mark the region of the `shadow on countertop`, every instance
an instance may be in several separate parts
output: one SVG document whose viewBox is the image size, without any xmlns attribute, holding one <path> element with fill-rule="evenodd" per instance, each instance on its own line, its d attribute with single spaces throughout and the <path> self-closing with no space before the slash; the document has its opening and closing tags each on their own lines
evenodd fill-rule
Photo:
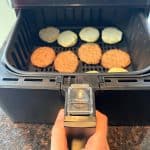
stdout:
<svg viewBox="0 0 150 150">
<path fill-rule="evenodd" d="M 41 125 L 37 124 L 22 124 L 24 123 L 19 124 L 15 124 L 8 118 L 4 112 L 0 109 L 0 149 L 3 150 L 49 150 L 50 144 L 50 131 L 51 125 L 47 125 L 45 124 Z M 130 127 L 128 126 L 112 126 L 110 127 L 109 128 L 108 135 L 108 139 L 110 147 L 111 150 L 149 150 L 150 148 L 150 126 L 143 127 L 141 126 Z"/>
</svg>

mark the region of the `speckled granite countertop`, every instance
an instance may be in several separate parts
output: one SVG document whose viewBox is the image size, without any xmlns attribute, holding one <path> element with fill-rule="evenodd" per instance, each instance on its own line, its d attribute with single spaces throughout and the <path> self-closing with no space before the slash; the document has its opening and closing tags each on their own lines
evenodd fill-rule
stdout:
<svg viewBox="0 0 150 150">
<path fill-rule="evenodd" d="M 49 134 L 51 126 L 49 125 L 28 124 L 15 124 L 8 118 L 4 112 L 0 109 L 0 150 L 48 150 L 50 145 L 50 138 Z M 148 127 L 138 127 L 140 126 L 132 127 L 127 127 L 121 126 L 123 127 L 109 127 L 108 137 L 109 143 L 111 150 L 149 150 L 150 148 L 150 126 Z"/>
</svg>

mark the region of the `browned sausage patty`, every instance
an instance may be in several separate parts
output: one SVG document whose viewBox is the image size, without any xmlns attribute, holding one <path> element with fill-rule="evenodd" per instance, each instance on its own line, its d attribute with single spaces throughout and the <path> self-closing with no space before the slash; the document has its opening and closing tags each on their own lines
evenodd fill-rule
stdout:
<svg viewBox="0 0 150 150">
<path fill-rule="evenodd" d="M 77 68 L 79 63 L 78 60 L 77 56 L 71 51 L 66 51 L 64 52 L 60 52 L 57 56 L 54 62 L 55 70 L 59 71 L 57 72 L 66 73 L 71 73 L 75 72 Z"/>
<path fill-rule="evenodd" d="M 104 68 L 108 68 L 109 69 L 115 67 L 120 67 L 124 68 L 128 66 L 131 62 L 131 61 L 130 57 L 128 53 L 123 51 L 124 50 L 116 49 L 112 49 L 107 51 L 103 54 L 102 58 L 101 63 Z"/>
<path fill-rule="evenodd" d="M 34 66 L 42 68 L 46 67 L 51 64 L 52 64 L 54 60 L 56 55 L 54 49 L 49 47 L 38 47 L 40 48 L 35 49 L 32 54 L 30 60 L 31 58 L 31 62 Z"/>
<path fill-rule="evenodd" d="M 82 61 L 88 64 L 98 64 L 100 61 L 102 55 L 102 51 L 98 44 L 94 43 L 85 43 L 87 44 L 82 44 L 78 50 L 78 55 L 81 61 Z"/>
</svg>

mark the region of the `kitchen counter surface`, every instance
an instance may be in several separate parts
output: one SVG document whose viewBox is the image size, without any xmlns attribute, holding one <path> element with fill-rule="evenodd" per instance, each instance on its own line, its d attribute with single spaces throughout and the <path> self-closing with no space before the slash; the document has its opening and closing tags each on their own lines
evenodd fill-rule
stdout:
<svg viewBox="0 0 150 150">
<path fill-rule="evenodd" d="M 14 124 L 0 108 L 0 149 L 3 150 L 48 150 L 50 145 L 50 130 L 51 126 L 50 125 L 28 124 Z M 124 126 L 118 127 L 112 126 L 114 127 L 109 127 L 108 138 L 109 143 L 111 150 L 149 150 L 150 148 L 150 126 L 144 127 L 135 126 L 135 127 Z"/>
</svg>

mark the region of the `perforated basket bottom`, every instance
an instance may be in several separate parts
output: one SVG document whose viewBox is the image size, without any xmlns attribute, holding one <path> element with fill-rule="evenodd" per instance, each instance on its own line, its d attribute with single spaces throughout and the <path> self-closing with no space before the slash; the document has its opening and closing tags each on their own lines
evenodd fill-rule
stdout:
<svg viewBox="0 0 150 150">
<path fill-rule="evenodd" d="M 33 35 L 32 36 L 27 34 L 28 33 L 27 30 L 25 30 L 24 26 L 21 26 L 20 32 L 17 34 L 18 38 L 18 39 L 14 45 L 13 51 L 12 51 L 9 56 L 11 59 L 9 60 L 13 60 L 14 64 L 11 64 L 17 69 L 29 72 L 57 72 L 55 69 L 53 64 L 49 66 L 46 68 L 40 68 L 36 67 L 31 64 L 30 59 L 32 52 L 37 48 L 43 46 L 48 46 L 54 48 L 56 54 L 63 51 L 70 50 L 74 52 L 77 55 L 78 48 L 85 42 L 81 41 L 79 37 L 78 38 L 78 42 L 75 46 L 75 47 L 68 48 L 64 48 L 60 46 L 59 46 L 57 42 L 55 42 L 51 44 L 44 42 L 39 38 L 38 34 L 39 30 L 37 30 L 37 33 Z M 113 49 L 121 49 L 128 52 L 130 54 L 126 40 L 125 35 L 125 33 L 122 40 L 122 41 L 116 44 L 112 44 L 112 45 L 106 44 L 99 38 L 100 39 L 96 42 L 101 48 L 103 54 L 106 50 Z M 95 70 L 101 73 L 107 72 L 107 69 L 103 68 L 100 63 L 96 65 L 89 65 L 84 63 L 79 60 L 79 65 L 76 71 L 78 73 L 83 73 L 89 71 Z M 78 34 L 81 29 L 81 27 L 60 27 L 58 28 L 62 31 L 67 30 L 71 30 Z M 133 65 L 132 64 L 127 68 L 128 70 L 129 71 L 133 71 L 134 69 Z M 99 27 L 97 28 L 101 31 L 104 27 Z M 33 42 L 30 41 L 30 37 L 32 37 Z"/>
<path fill-rule="evenodd" d="M 83 73 L 89 71 L 95 70 L 99 72 L 103 73 L 107 71 L 107 69 L 106 69 L 100 65 L 100 63 L 95 65 L 91 65 L 84 63 L 79 60 L 79 65 L 76 72 L 81 73 Z M 126 46 L 126 42 L 124 38 L 123 41 L 117 44 L 110 45 L 106 44 L 105 45 L 102 41 L 98 42 L 97 42 L 100 46 L 102 50 L 103 53 L 107 50 L 115 48 L 121 49 L 127 51 L 129 53 Z M 34 67 L 30 62 L 28 65 L 28 71 L 37 72 L 58 72 L 55 69 L 53 64 L 49 66 L 46 68 L 42 68 Z M 54 48 L 56 53 L 59 54 L 57 53 L 64 51 L 69 50 L 73 51 L 77 56 L 77 52 L 80 45 L 84 43 L 80 41 L 79 41 L 77 45 L 77 47 L 68 48 L 64 48 L 57 46 L 50 46 Z M 129 70 L 127 71 L 132 71 L 132 65 L 131 65 L 127 68 Z M 44 46 L 46 45 L 44 44 L 39 45 L 42 46 L 40 45 Z M 35 46 L 36 49 L 39 46 Z M 48 43 L 46 46 L 49 46 Z"/>
</svg>

